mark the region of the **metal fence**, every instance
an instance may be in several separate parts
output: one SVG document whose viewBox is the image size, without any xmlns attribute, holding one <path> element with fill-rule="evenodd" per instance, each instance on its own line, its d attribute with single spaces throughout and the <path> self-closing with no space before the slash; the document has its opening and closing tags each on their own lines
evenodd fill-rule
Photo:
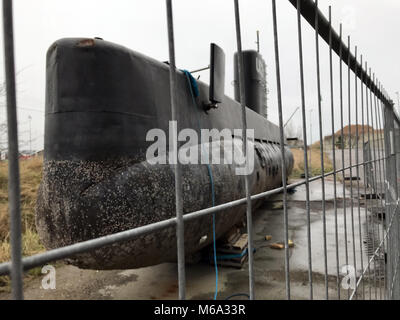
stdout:
<svg viewBox="0 0 400 320">
<path fill-rule="evenodd" d="M 16 102 L 12 0 L 3 0 L 3 15 L 9 151 L 9 209 L 11 220 L 11 233 L 12 261 L 0 265 L 0 275 L 10 275 L 12 280 L 12 295 L 14 299 L 23 299 L 23 271 L 57 260 L 119 242 L 136 238 L 175 225 L 177 234 L 179 286 L 179 299 L 185 299 L 185 278 L 184 227 L 186 222 L 207 215 L 214 215 L 225 209 L 243 204 L 247 205 L 249 288 L 250 299 L 256 299 L 253 266 L 253 250 L 252 201 L 265 198 L 283 192 L 284 218 L 286 297 L 291 300 L 289 232 L 289 221 L 287 203 L 288 190 L 304 185 L 306 190 L 308 273 L 309 299 L 314 298 L 311 232 L 310 203 L 310 183 L 322 181 L 322 204 L 325 299 L 400 299 L 400 235 L 398 173 L 400 169 L 400 118 L 394 110 L 392 102 L 379 81 L 357 51 L 356 46 L 353 56 L 349 37 L 346 46 L 342 38 L 342 27 L 339 35 L 332 29 L 331 10 L 328 21 L 318 8 L 318 1 L 304 0 L 290 0 L 297 12 L 302 121 L 303 131 L 305 180 L 287 186 L 286 170 L 282 170 L 283 187 L 251 196 L 249 189 L 249 176 L 246 177 L 246 198 L 183 215 L 183 206 L 181 184 L 181 165 L 175 165 L 176 204 L 176 218 L 60 248 L 24 258 L 21 253 L 21 225 Z M 306 99 L 318 101 L 318 110 L 321 165 L 321 175 L 313 178 L 309 170 L 306 107 Z M 303 52 L 302 21 L 307 21 L 315 30 L 317 97 L 306 96 L 305 91 Z M 321 93 L 320 43 L 321 38 L 329 45 L 330 110 L 332 141 L 324 147 Z M 284 88 L 281 88 L 279 34 L 276 1 L 272 0 L 273 25 L 275 45 L 276 75 L 282 160 L 285 169 L 283 117 L 283 102 Z M 172 121 L 177 119 L 175 105 L 176 79 L 172 0 L 166 0 L 170 63 L 170 78 Z M 335 223 L 334 230 L 327 230 L 325 194 L 325 181 L 333 178 Z M 356 274 L 356 287 L 344 293 L 341 287 L 342 274 L 339 267 L 344 263 L 362 271 Z M 239 74 L 241 80 L 243 67 L 239 2 L 233 0 L 239 62 Z M 329 284 L 328 263 L 335 264 L 337 295 L 329 296 Z M 335 240 L 335 258 L 332 262 L 328 260 L 327 231 L 333 232 Z M 330 147 L 334 171 L 325 173 L 324 165 L 324 151 Z M 247 149 L 245 106 L 242 102 L 242 121 L 244 136 L 244 153 Z M 338 144 L 335 123 L 335 117 L 340 117 L 340 140 Z M 339 60 L 339 80 L 334 77 L 334 58 Z M 356 132 L 344 132 L 346 123 L 356 125 Z M 245 97 L 244 81 L 240 81 L 240 96 Z M 343 248 L 338 244 L 341 236 L 345 238 Z M 339 82 L 339 92 L 334 91 L 335 81 Z M 344 108 L 348 108 L 348 119 L 344 119 Z M 347 203 L 346 194 L 350 195 L 350 207 Z M 347 92 L 348 101 L 344 101 L 344 92 Z M 346 147 L 345 140 L 347 133 L 349 139 Z M 344 261 L 340 255 L 339 250 L 344 253 Z M 343 210 L 338 209 L 343 200 Z"/>
</svg>

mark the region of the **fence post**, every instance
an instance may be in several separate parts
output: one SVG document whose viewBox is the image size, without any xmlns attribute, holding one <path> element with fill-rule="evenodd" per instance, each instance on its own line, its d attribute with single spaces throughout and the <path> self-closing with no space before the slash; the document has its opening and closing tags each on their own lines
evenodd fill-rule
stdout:
<svg viewBox="0 0 400 320">
<path fill-rule="evenodd" d="M 385 126 L 384 127 L 385 145 L 386 163 L 385 183 L 386 215 L 386 223 L 388 235 L 387 240 L 387 266 L 386 271 L 387 293 L 387 299 L 394 299 L 393 290 L 394 265 L 395 261 L 394 254 L 397 254 L 397 248 L 395 247 L 394 238 L 393 218 L 397 211 L 397 201 L 398 197 L 397 184 L 396 150 L 394 124 L 394 116 L 392 108 L 390 106 L 386 105 L 384 109 Z"/>
<path fill-rule="evenodd" d="M 177 136 L 173 136 L 173 140 L 174 146 L 173 150 L 177 153 L 174 156 L 176 163 L 174 164 L 175 180 L 175 199 L 177 223 L 176 227 L 177 243 L 178 276 L 179 290 L 179 300 L 185 300 L 186 292 L 185 260 L 184 237 L 183 203 L 182 186 L 182 172 L 178 157 L 178 145 Z M 176 123 L 176 132 L 174 129 L 174 133 L 179 131 L 178 120 L 178 114 L 176 108 L 176 75 L 175 52 L 173 21 L 172 0 L 166 0 L 169 48 L 170 82 L 171 114 L 171 120 L 174 126 Z"/>
<path fill-rule="evenodd" d="M 23 299 L 23 283 L 22 260 L 21 231 L 20 194 L 20 184 L 18 152 L 18 134 L 16 98 L 14 47 L 13 22 L 13 9 L 11 0 L 3 0 L 3 21 L 4 43 L 5 65 L 6 87 L 7 109 L 8 141 L 8 152 L 9 158 L 8 167 L 9 179 L 8 183 L 10 224 L 11 234 L 11 262 L 12 298 L 18 300 Z"/>
<path fill-rule="evenodd" d="M 400 300 L 400 246 L 400 210 L 399 205 L 396 205 L 395 216 L 393 227 L 393 236 L 395 244 L 394 246 L 395 250 L 394 250 L 393 254 L 395 254 L 395 268 L 394 272 L 393 285 L 393 300 Z M 400 185 L 398 182 L 400 175 L 400 124 L 396 121 L 394 121 L 395 156 L 394 156 L 396 163 L 396 179 L 397 184 L 396 186 L 397 196 L 396 203 L 399 199 L 400 190 L 399 192 Z"/>
<path fill-rule="evenodd" d="M 246 171 L 249 161 L 248 153 L 247 124 L 247 116 L 245 103 L 246 99 L 245 98 L 244 74 L 244 64 L 242 50 L 241 30 L 240 23 L 240 16 L 238 0 L 234 0 L 236 34 L 237 44 L 237 48 L 239 79 L 241 103 L 242 115 L 242 124 L 243 146 L 244 156 L 246 160 Z M 253 234 L 252 211 L 250 175 L 247 171 L 245 177 L 246 205 L 247 226 L 248 238 L 248 253 L 249 275 L 249 292 L 250 300 L 254 300 L 255 298 L 254 280 L 253 251 Z"/>
</svg>

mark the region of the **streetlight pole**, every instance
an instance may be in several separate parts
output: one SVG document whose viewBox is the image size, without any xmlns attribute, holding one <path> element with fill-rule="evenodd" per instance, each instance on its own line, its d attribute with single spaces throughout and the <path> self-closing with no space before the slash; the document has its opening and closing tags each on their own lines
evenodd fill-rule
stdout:
<svg viewBox="0 0 400 320">
<path fill-rule="evenodd" d="M 296 113 L 300 108 L 301 107 L 297 107 L 296 109 L 292 114 L 289 119 L 290 120 L 286 120 L 288 121 L 284 124 L 284 128 L 286 128 L 286 127 L 292 119 Z"/>
</svg>

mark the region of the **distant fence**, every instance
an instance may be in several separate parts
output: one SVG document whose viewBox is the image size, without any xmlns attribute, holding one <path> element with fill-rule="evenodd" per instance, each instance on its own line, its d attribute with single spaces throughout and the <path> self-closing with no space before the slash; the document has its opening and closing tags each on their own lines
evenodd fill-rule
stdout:
<svg viewBox="0 0 400 320">
<path fill-rule="evenodd" d="M 11 220 L 11 233 L 12 261 L 0 265 L 0 275 L 11 274 L 13 299 L 23 299 L 23 271 L 57 260 L 119 242 L 139 237 L 172 226 L 176 226 L 178 246 L 179 298 L 185 299 L 184 227 L 186 222 L 207 215 L 216 214 L 222 210 L 247 203 L 247 225 L 249 237 L 249 293 L 251 300 L 256 298 L 253 267 L 253 234 L 251 201 L 284 192 L 284 222 L 286 297 L 291 299 L 287 191 L 304 184 L 306 188 L 306 197 L 309 298 L 314 299 L 310 208 L 310 183 L 321 179 L 322 186 L 325 295 L 326 299 L 360 298 L 367 299 L 400 299 L 400 235 L 398 174 L 400 174 L 400 121 L 391 101 L 379 81 L 357 53 L 352 54 L 349 37 L 347 47 L 343 42 L 341 29 L 339 35 L 332 28 L 330 10 L 328 21 L 318 9 L 318 3 L 310 0 L 289 0 L 297 10 L 298 34 L 298 51 L 300 72 L 301 102 L 304 147 L 305 180 L 292 185 L 287 185 L 286 170 L 282 170 L 282 188 L 255 195 L 250 195 L 248 177 L 246 177 L 246 198 L 184 215 L 181 186 L 181 167 L 178 163 L 175 167 L 176 197 L 176 218 L 60 248 L 22 259 L 21 244 L 21 228 L 17 125 L 12 0 L 3 0 L 3 15 L 9 151 L 9 209 Z M 384 131 L 384 140 L 375 138 L 375 132 L 356 131 L 357 138 L 369 143 L 366 154 L 359 146 L 349 146 L 349 164 L 345 166 L 345 151 L 336 149 L 332 138 L 332 152 L 334 171 L 324 174 L 323 139 L 320 69 L 320 39 L 329 44 L 330 68 L 330 108 L 325 111 L 331 114 L 332 136 L 336 133 L 335 117 L 340 117 L 342 133 L 346 123 Z M 309 176 L 306 106 L 306 98 L 318 101 L 319 128 L 321 145 L 321 176 L 313 177 Z M 315 32 L 317 95 L 313 97 L 305 95 L 304 80 L 303 48 L 302 25 L 303 19 L 313 27 Z M 335 193 L 334 197 L 335 229 L 330 231 L 335 233 L 336 259 L 328 262 L 325 196 L 325 179 L 329 177 L 333 177 Z M 280 77 L 280 52 L 278 34 L 278 18 L 276 12 L 276 1 L 272 0 L 276 71 L 282 158 L 285 162 L 282 102 L 283 90 Z M 175 99 L 176 86 L 175 75 L 175 55 L 172 1 L 166 0 L 169 46 L 172 120 L 176 120 Z M 356 286 L 343 296 L 341 286 L 342 275 L 340 268 L 344 263 L 362 271 L 356 275 Z M 234 1 L 238 56 L 242 58 L 239 5 L 238 0 Z M 329 284 L 328 263 L 335 263 L 337 295 L 329 296 Z M 346 199 L 339 199 L 336 191 L 341 187 L 343 194 L 350 193 L 351 208 L 339 210 L 339 202 Z M 340 60 L 340 79 L 334 79 L 333 55 Z M 348 187 L 337 182 L 348 173 L 350 182 L 355 176 L 357 180 Z M 334 81 L 340 81 L 340 92 L 334 92 Z M 338 238 L 345 236 L 345 246 L 340 248 Z M 345 251 L 345 261 L 340 261 L 339 249 Z M 340 226 L 337 218 L 339 214 L 344 216 L 344 224 Z M 361 175 L 368 176 L 368 183 L 358 180 Z M 349 119 L 343 119 L 345 106 L 348 110 Z M 242 116 L 243 131 L 247 129 L 245 116 Z M 348 101 L 344 101 L 342 93 L 347 90 Z M 335 95 L 339 95 L 340 105 L 335 105 Z M 351 109 L 356 110 L 355 120 L 351 118 Z M 246 93 L 241 80 L 241 97 Z M 243 61 L 239 58 L 239 70 L 243 70 Z M 365 227 L 361 222 L 363 216 L 365 220 Z M 354 90 L 349 84 L 354 81 Z M 350 251 L 354 261 L 350 261 Z M 371 198 L 375 201 L 362 201 Z M 357 237 L 355 228 L 359 228 Z"/>
</svg>

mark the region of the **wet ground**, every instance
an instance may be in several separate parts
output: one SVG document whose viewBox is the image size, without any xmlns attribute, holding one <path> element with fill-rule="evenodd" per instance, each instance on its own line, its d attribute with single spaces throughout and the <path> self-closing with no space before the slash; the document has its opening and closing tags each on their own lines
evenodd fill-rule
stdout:
<svg viewBox="0 0 400 320">
<path fill-rule="evenodd" d="M 340 282 L 344 275 L 342 268 L 346 265 L 356 266 L 357 274 L 361 274 L 361 261 L 365 269 L 368 249 L 372 243 L 365 237 L 366 219 L 364 206 L 366 200 L 361 200 L 361 207 L 358 211 L 358 200 L 356 192 L 351 199 L 348 185 L 346 188 L 346 195 L 343 199 L 343 185 L 338 183 L 337 192 L 336 211 L 334 204 L 334 183 L 331 179 L 326 181 L 325 207 L 326 227 L 326 252 L 324 244 L 324 222 L 321 181 L 310 183 L 310 209 L 311 255 L 313 290 L 314 299 L 323 299 L 327 296 L 325 283 L 327 279 L 329 299 L 338 299 L 337 278 L 338 265 L 340 273 Z M 177 273 L 177 264 L 163 264 L 157 266 L 133 270 L 105 271 L 81 270 L 73 266 L 63 265 L 56 267 L 56 290 L 45 290 L 41 288 L 41 277 L 25 282 L 25 299 L 174 299 L 178 298 Z M 284 241 L 282 193 L 265 201 L 262 207 L 258 209 L 253 218 L 256 250 L 254 257 L 256 299 L 286 299 L 285 264 L 285 251 L 270 249 L 270 243 Z M 310 295 L 308 241 L 308 229 L 305 186 L 301 186 L 288 196 L 289 238 L 295 245 L 290 251 L 290 287 L 292 299 L 308 299 Z M 212 299 L 214 295 L 216 278 L 214 267 L 205 262 L 186 266 L 187 299 Z M 237 293 L 248 293 L 248 265 L 246 262 L 242 269 L 226 268 L 218 267 L 218 298 L 223 299 Z M 366 280 L 364 288 L 368 295 L 371 286 L 371 291 L 379 296 L 384 283 L 377 278 L 376 282 Z M 339 282 L 341 299 L 347 299 L 349 290 L 344 290 Z M 0 294 L 0 299 L 9 298 L 9 294 Z M 265 241 L 266 235 L 271 235 L 273 240 Z M 336 219 L 338 238 L 336 247 Z M 360 229 L 364 237 L 360 239 Z M 354 207 L 351 211 L 352 200 Z M 324 276 L 327 268 L 327 277 Z M 374 273 L 372 265 L 370 270 Z"/>
</svg>

